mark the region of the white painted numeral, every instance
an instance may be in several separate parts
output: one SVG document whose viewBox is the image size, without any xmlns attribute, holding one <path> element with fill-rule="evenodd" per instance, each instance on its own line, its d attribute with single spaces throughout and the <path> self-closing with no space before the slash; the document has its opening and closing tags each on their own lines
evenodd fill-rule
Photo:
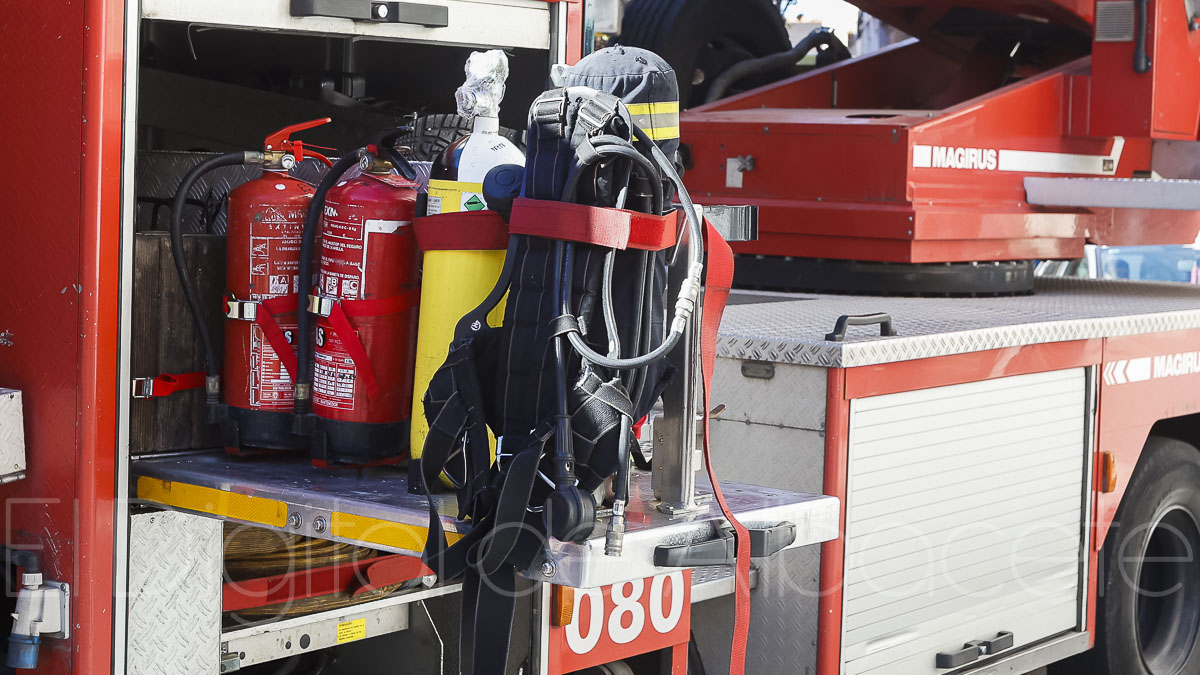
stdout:
<svg viewBox="0 0 1200 675">
<path fill-rule="evenodd" d="M 578 589 L 574 593 L 573 615 L 574 619 L 566 628 L 566 639 L 569 649 L 576 654 L 586 654 L 595 648 L 606 628 L 610 638 L 616 644 L 628 644 L 640 636 L 645 626 L 647 612 L 641 601 L 646 585 L 643 579 L 617 583 L 611 587 L 610 592 L 614 607 L 606 623 L 604 618 L 605 606 L 602 590 L 596 588 Z M 684 613 L 684 576 L 681 570 L 652 578 L 650 586 L 649 611 L 650 623 L 656 632 L 665 635 L 677 627 Z M 668 579 L 670 581 L 671 599 L 669 607 L 664 607 L 663 597 Z M 588 602 L 588 616 L 584 616 L 581 610 L 584 597 Z"/>
<path fill-rule="evenodd" d="M 640 599 L 644 590 L 644 580 L 638 579 L 617 584 L 612 587 L 612 596 L 615 607 L 608 620 L 608 633 L 615 644 L 626 644 L 634 640 L 640 635 L 645 623 L 645 611 L 640 603 Z M 628 626 L 623 626 L 626 614 L 630 617 Z"/>
<path fill-rule="evenodd" d="M 604 630 L 604 623 L 603 619 L 604 607 L 603 595 L 600 589 L 594 588 L 587 589 L 577 589 L 574 594 L 573 620 L 566 628 L 566 636 L 568 647 L 576 654 L 587 654 L 597 645 Z M 585 638 L 581 633 L 581 627 L 584 622 L 581 613 L 581 604 L 585 596 L 588 600 L 590 616 L 587 621 L 588 633 Z"/>
<path fill-rule="evenodd" d="M 682 571 L 675 571 L 668 574 L 654 577 L 651 584 L 649 601 L 650 605 L 649 609 L 651 624 L 658 633 L 666 634 L 675 628 L 682 616 L 684 595 L 683 590 L 684 579 Z M 664 585 L 668 579 L 671 583 L 671 604 L 667 614 L 663 614 L 663 605 Z"/>
</svg>

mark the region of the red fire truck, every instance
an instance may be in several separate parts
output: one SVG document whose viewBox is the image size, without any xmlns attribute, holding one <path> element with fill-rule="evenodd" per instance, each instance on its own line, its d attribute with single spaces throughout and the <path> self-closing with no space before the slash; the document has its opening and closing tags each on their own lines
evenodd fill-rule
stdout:
<svg viewBox="0 0 1200 675">
<path fill-rule="evenodd" d="M 703 406 L 696 335 L 683 348 L 661 411 L 640 428 L 649 467 L 633 472 L 621 556 L 606 553 L 607 509 L 590 538 L 552 542 L 523 578 L 509 655 L 509 673 L 1017 674 L 1039 670 L 1117 675 L 1183 675 L 1200 672 L 1200 429 L 1200 290 L 1188 285 L 1033 277 L 1034 261 L 1082 257 L 1085 245 L 1191 244 L 1200 230 L 1200 18 L 1190 0 L 866 1 L 856 3 L 914 38 L 853 60 L 825 33 L 781 56 L 763 48 L 781 29 L 770 3 L 637 0 L 627 8 L 624 42 L 659 50 L 686 79 L 684 107 L 717 89 L 722 97 L 683 111 L 649 108 L 648 116 L 679 114 L 685 183 L 734 248 L 737 280 L 720 328 L 710 406 Z M 472 48 L 506 48 L 511 66 L 502 127 L 525 128 L 525 105 L 545 89 L 552 64 L 574 62 L 592 48 L 587 3 L 571 0 L 300 1 L 83 0 L 9 6 L 0 61 L 11 96 L 4 102 L 7 300 L 0 325 L 0 386 L 0 479 L 8 551 L 9 662 L 46 674 L 456 672 L 463 586 L 420 565 L 430 525 L 425 497 L 410 493 L 406 471 L 390 465 L 331 471 L 290 453 L 234 458 L 203 416 L 205 393 L 170 376 L 202 366 L 162 227 L 181 177 L 211 153 L 262 148 L 266 134 L 307 119 L 334 119 L 303 133 L 310 147 L 345 147 L 420 114 L 409 150 L 444 149 L 461 120 L 442 117 Z M 222 305 L 223 196 L 259 173 L 231 167 L 184 196 L 193 230 L 185 242 L 199 290 Z M 712 463 L 734 516 L 760 534 L 748 577 L 732 565 L 730 521 L 699 474 L 701 419 L 711 418 Z M 450 540 L 471 535 L 449 492 L 437 498 L 438 517 Z M 737 590 L 750 586 L 749 626 L 734 621 Z M 790 66 L 816 48 L 819 66 L 798 72 Z"/>
</svg>

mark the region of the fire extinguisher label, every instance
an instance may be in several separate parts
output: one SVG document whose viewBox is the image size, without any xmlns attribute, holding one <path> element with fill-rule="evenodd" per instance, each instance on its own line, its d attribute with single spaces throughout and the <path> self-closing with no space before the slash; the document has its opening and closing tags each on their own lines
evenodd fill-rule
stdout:
<svg viewBox="0 0 1200 675">
<path fill-rule="evenodd" d="M 293 406 L 293 383 L 284 366 L 258 325 L 251 325 L 250 384 L 250 404 L 257 409 L 290 411 Z M 280 329 L 290 344 L 294 341 L 296 326 L 280 323 Z"/>
<path fill-rule="evenodd" d="M 252 205 L 251 210 L 254 215 L 251 228 L 250 275 L 250 300 L 259 301 L 282 295 L 299 292 L 299 254 L 301 246 L 303 224 L 306 214 L 304 209 L 274 205 Z"/>
<path fill-rule="evenodd" d="M 410 225 L 412 221 L 364 219 L 361 210 L 354 205 L 329 205 L 326 210 L 322 239 L 322 255 L 320 289 L 322 294 L 327 297 L 349 300 L 358 300 L 367 281 L 368 270 L 367 257 L 373 234 L 394 234 L 402 228 Z"/>
<path fill-rule="evenodd" d="M 354 393 L 357 374 L 355 364 L 344 343 L 337 334 L 326 326 L 318 325 L 316 331 L 316 348 L 314 357 L 313 400 L 315 404 L 329 408 L 350 411 L 354 410 Z"/>
</svg>

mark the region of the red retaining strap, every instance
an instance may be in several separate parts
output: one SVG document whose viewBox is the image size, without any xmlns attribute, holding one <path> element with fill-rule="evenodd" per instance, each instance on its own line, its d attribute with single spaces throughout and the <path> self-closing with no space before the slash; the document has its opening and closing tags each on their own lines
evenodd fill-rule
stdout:
<svg viewBox="0 0 1200 675">
<path fill-rule="evenodd" d="M 288 341 L 274 319 L 274 314 L 278 314 L 295 311 L 299 298 L 298 294 L 290 294 L 261 301 L 254 323 L 259 326 L 268 342 L 277 355 L 289 376 L 295 382 L 297 365 L 297 357 L 293 346 Z"/>
<path fill-rule="evenodd" d="M 328 318 L 332 329 L 343 342 L 361 377 L 369 400 L 374 401 L 379 392 L 379 386 L 366 350 L 349 320 L 350 316 L 362 317 L 392 314 L 418 307 L 420 297 L 419 290 L 414 289 L 390 298 L 349 300 L 337 300 L 333 302 Z"/>
<path fill-rule="evenodd" d="M 676 211 L 664 216 L 658 216 L 631 211 L 552 201 L 517 198 L 509 220 L 509 231 L 513 234 L 531 235 L 544 238 L 574 241 L 623 250 L 630 248 L 642 250 L 658 251 L 671 247 L 676 243 L 680 212 Z"/>
<path fill-rule="evenodd" d="M 506 250 L 509 233 L 508 226 L 500 215 L 493 211 L 482 210 L 449 213 L 414 218 L 413 225 L 419 248 L 423 251 L 442 250 Z"/>
<path fill-rule="evenodd" d="M 163 373 L 154 377 L 134 378 L 132 396 L 139 399 L 165 397 L 178 391 L 205 388 L 206 378 L 205 370 L 179 374 Z"/>
<path fill-rule="evenodd" d="M 709 411 L 711 407 L 711 387 L 715 364 L 718 330 L 731 287 L 734 266 L 732 252 L 728 244 L 709 222 L 705 220 L 705 237 L 708 251 L 702 310 L 701 359 L 703 383 L 703 453 L 714 496 L 726 519 L 734 529 L 736 545 L 735 582 L 735 620 L 732 640 L 729 675 L 744 675 L 750 616 L 750 545 L 748 529 L 738 521 L 729 508 L 718 481 L 711 458 Z"/>
</svg>

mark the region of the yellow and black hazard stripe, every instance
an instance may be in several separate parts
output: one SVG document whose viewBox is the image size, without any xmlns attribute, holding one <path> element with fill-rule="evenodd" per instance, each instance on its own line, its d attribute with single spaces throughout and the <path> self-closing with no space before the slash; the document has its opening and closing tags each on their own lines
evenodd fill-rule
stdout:
<svg viewBox="0 0 1200 675">
<path fill-rule="evenodd" d="M 655 141 L 665 141 L 679 138 L 679 101 L 663 101 L 659 102 L 627 104 L 627 108 L 634 123 L 646 133 L 649 138 Z"/>
</svg>

